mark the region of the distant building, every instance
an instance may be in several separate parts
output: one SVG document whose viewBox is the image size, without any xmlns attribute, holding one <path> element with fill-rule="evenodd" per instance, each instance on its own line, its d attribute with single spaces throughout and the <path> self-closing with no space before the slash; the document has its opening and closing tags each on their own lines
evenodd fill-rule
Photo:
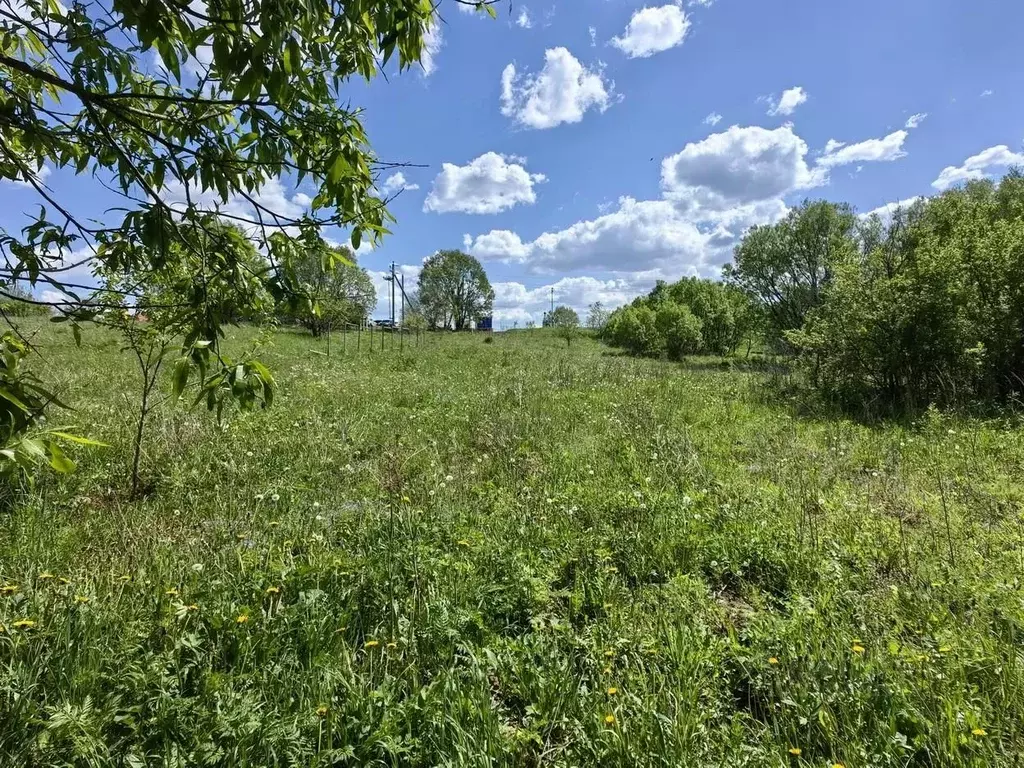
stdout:
<svg viewBox="0 0 1024 768">
<path fill-rule="evenodd" d="M 476 325 L 477 330 L 488 331 L 493 331 L 493 316 L 486 316 L 478 319 Z"/>
</svg>

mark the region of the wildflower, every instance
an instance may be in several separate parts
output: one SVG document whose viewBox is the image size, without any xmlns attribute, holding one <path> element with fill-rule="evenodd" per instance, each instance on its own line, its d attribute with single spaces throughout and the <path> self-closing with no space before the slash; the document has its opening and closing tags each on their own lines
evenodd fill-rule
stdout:
<svg viewBox="0 0 1024 768">
<path fill-rule="evenodd" d="M 470 542 L 468 540 L 464 539 L 459 539 L 461 540 L 458 540 L 457 544 L 464 547 L 468 547 L 470 546 Z"/>
<path fill-rule="evenodd" d="M 402 495 L 401 500 L 402 502 L 407 504 L 411 503 L 410 497 Z"/>
<path fill-rule="evenodd" d="M 607 689 L 607 694 L 610 695 L 615 695 L 618 693 L 618 689 L 615 687 L 611 687 Z"/>
<path fill-rule="evenodd" d="M 16 593 L 19 589 L 18 585 L 14 584 L 7 584 L 0 587 L 0 593 L 6 595 L 10 595 Z"/>
<path fill-rule="evenodd" d="M 445 477 L 446 482 L 452 482 L 454 479 L 454 477 L 450 474 Z"/>
<path fill-rule="evenodd" d="M 328 707 L 324 705 L 319 705 L 316 710 L 316 714 L 322 718 L 327 716 L 328 712 Z"/>
<path fill-rule="evenodd" d="M 604 674 L 610 674 L 612 670 L 610 666 L 604 668 L 603 671 Z"/>
<path fill-rule="evenodd" d="M 42 581 L 51 580 L 55 578 L 54 574 L 47 572 L 42 572 L 37 578 Z"/>
<path fill-rule="evenodd" d="M 833 763 L 831 768 L 845 768 L 844 764 L 838 762 L 834 763 Z"/>
<path fill-rule="evenodd" d="M 127 582 L 131 580 L 131 576 L 129 575 L 123 575 L 118 578 L 122 582 Z"/>
<path fill-rule="evenodd" d="M 12 623 L 12 627 L 19 629 L 28 629 L 32 628 L 36 626 L 36 621 L 28 619 L 21 619 Z"/>
<path fill-rule="evenodd" d="M 197 604 L 190 604 L 184 607 L 188 611 L 198 611 L 199 608 Z"/>
<path fill-rule="evenodd" d="M 788 750 L 789 753 L 794 756 L 799 756 L 803 753 L 801 749 L 797 747 L 793 747 Z"/>
<path fill-rule="evenodd" d="M 276 503 L 280 500 L 280 495 L 276 493 L 275 493 L 271 495 L 271 500 Z"/>
<path fill-rule="evenodd" d="M 315 511 L 321 508 L 321 506 L 320 502 L 316 501 L 317 502 L 313 502 L 312 507 Z"/>
<path fill-rule="evenodd" d="M 266 588 L 265 593 L 269 595 L 280 594 L 281 590 L 280 587 L 274 586 L 270 586 Z"/>
<path fill-rule="evenodd" d="M 857 643 L 854 643 L 852 647 L 853 652 L 858 654 L 862 654 L 865 650 L 864 646 Z"/>
<path fill-rule="evenodd" d="M 778 658 L 773 656 L 768 659 L 768 663 L 772 665 L 777 665 L 779 662 Z"/>
<path fill-rule="evenodd" d="M 88 596 L 80 595 L 76 595 L 74 599 L 75 603 L 82 604 L 88 603 L 90 599 Z"/>
<path fill-rule="evenodd" d="M 604 652 L 604 656 L 608 658 L 610 658 L 614 656 L 614 651 L 610 649 Z"/>
<path fill-rule="evenodd" d="M 609 725 L 614 724 L 616 719 L 614 714 L 608 713 L 604 718 L 604 722 Z"/>
<path fill-rule="evenodd" d="M 975 736 L 982 737 L 987 735 L 987 731 L 980 727 L 979 728 L 975 728 L 970 732 Z"/>
<path fill-rule="evenodd" d="M 258 502 L 262 502 L 264 499 L 264 494 L 256 494 L 254 498 Z"/>
<path fill-rule="evenodd" d="M 167 596 L 176 596 L 180 593 L 179 592 L 176 588 L 171 588 L 163 593 Z"/>
<path fill-rule="evenodd" d="M 938 649 L 939 653 L 947 653 L 951 651 L 952 649 L 948 646 L 942 646 Z"/>
<path fill-rule="evenodd" d="M 379 641 L 375 640 L 369 640 L 371 641 L 367 641 L 364 645 L 364 648 L 374 648 L 378 646 L 379 645 Z"/>
<path fill-rule="evenodd" d="M 271 527 L 276 527 L 280 525 L 280 522 L 276 520 L 272 520 L 274 521 L 270 521 L 268 525 Z"/>
<path fill-rule="evenodd" d="M 386 647 L 389 649 L 396 649 L 397 647 L 397 643 L 393 642 L 389 642 Z"/>
<path fill-rule="evenodd" d="M 249 618 L 248 614 L 243 613 L 236 617 L 236 624 L 243 624 L 248 622 Z"/>
</svg>

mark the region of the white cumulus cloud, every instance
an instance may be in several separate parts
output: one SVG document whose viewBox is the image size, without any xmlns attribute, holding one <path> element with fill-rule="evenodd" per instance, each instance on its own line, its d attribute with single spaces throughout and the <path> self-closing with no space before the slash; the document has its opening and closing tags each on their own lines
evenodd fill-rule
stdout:
<svg viewBox="0 0 1024 768">
<path fill-rule="evenodd" d="M 690 21 L 682 9 L 676 5 L 667 5 L 658 7 L 646 7 L 635 12 L 628 23 L 623 35 L 612 39 L 611 44 L 623 51 L 629 58 L 648 57 L 676 46 L 683 42 L 690 27 Z"/>
<path fill-rule="evenodd" d="M 882 138 L 870 139 L 852 144 L 847 144 L 831 139 L 826 145 L 824 153 L 817 160 L 817 165 L 827 168 L 859 162 L 877 162 L 894 161 L 907 155 L 902 146 L 909 134 L 906 130 L 898 130 Z"/>
<path fill-rule="evenodd" d="M 425 76 L 429 76 L 436 70 L 437 65 L 435 60 L 441 49 L 444 43 L 442 31 L 440 23 L 435 17 L 423 37 L 422 48 L 420 62 Z"/>
<path fill-rule="evenodd" d="M 703 121 L 704 124 L 714 127 L 722 120 L 722 115 L 715 112 L 712 112 L 707 115 Z"/>
<path fill-rule="evenodd" d="M 520 164 L 493 152 L 487 152 L 463 166 L 444 162 L 441 171 L 434 180 L 433 186 L 424 203 L 423 210 L 437 213 L 458 212 L 476 214 L 493 214 L 513 207 L 518 204 L 533 204 L 536 200 L 534 185 L 546 181 L 545 175 L 538 173 L 530 173 Z"/>
<path fill-rule="evenodd" d="M 1005 167 L 1013 165 L 1024 165 L 1024 153 L 1012 152 L 1007 145 L 998 145 L 987 149 L 966 159 L 961 166 L 948 166 L 941 171 L 937 179 L 931 185 L 938 190 L 943 191 L 959 183 L 984 178 L 987 174 L 988 169 L 996 167 Z"/>
<path fill-rule="evenodd" d="M 614 83 L 606 83 L 601 72 L 587 69 L 564 46 L 546 50 L 544 67 L 539 74 L 518 73 L 514 64 L 508 64 L 502 74 L 501 110 L 504 115 L 529 128 L 546 129 L 565 123 L 578 123 L 589 109 L 595 108 L 602 112 L 611 104 Z"/>
<path fill-rule="evenodd" d="M 592 303 L 599 302 L 607 309 L 613 309 L 626 303 L 639 294 L 653 286 L 654 278 L 637 280 L 622 278 L 615 278 L 604 280 L 590 276 L 564 277 L 553 283 L 530 288 L 519 282 L 499 282 L 491 284 L 495 292 L 494 319 L 506 326 L 516 323 L 522 326 L 531 321 L 539 323 L 545 311 L 549 310 L 552 297 L 556 306 L 563 305 L 571 307 L 579 314 L 581 322 L 585 322 L 588 308 Z"/>
<path fill-rule="evenodd" d="M 419 189 L 419 184 L 409 184 L 403 173 L 399 171 L 389 176 L 380 187 L 380 191 L 386 196 L 390 196 L 401 191 L 411 191 Z"/>
<path fill-rule="evenodd" d="M 918 127 L 928 115 L 928 113 L 917 113 L 910 116 L 905 123 L 905 128 L 909 129 L 913 129 Z"/>
<path fill-rule="evenodd" d="M 705 267 L 704 263 L 706 236 L 670 202 L 665 200 L 640 201 L 623 196 L 617 210 L 590 220 L 579 221 L 564 229 L 541 234 L 532 241 L 524 242 L 516 233 L 506 230 L 495 230 L 473 238 L 467 235 L 464 240 L 465 247 L 478 258 L 524 264 L 532 272 L 545 273 L 592 269 L 616 272 L 632 272 L 674 265 L 682 272 L 695 273 Z"/>
<path fill-rule="evenodd" d="M 822 169 L 810 169 L 806 161 L 808 145 L 787 125 L 771 130 L 756 126 L 742 127 L 733 125 L 724 132 L 712 134 L 701 141 L 687 144 L 681 152 L 665 157 L 662 163 L 661 180 L 664 194 L 697 218 L 707 218 L 707 213 L 725 211 L 738 206 L 777 199 L 795 190 L 811 188 L 827 182 L 827 173 Z"/>
<path fill-rule="evenodd" d="M 532 20 L 529 14 L 528 8 L 524 4 L 521 8 L 515 23 L 521 28 L 530 29 L 532 26 Z"/>
<path fill-rule="evenodd" d="M 789 115 L 793 113 L 797 107 L 806 102 L 808 98 L 808 95 L 801 85 L 785 90 L 777 101 L 772 97 L 767 98 L 769 105 L 768 114 L 773 116 L 780 115 Z"/>
</svg>

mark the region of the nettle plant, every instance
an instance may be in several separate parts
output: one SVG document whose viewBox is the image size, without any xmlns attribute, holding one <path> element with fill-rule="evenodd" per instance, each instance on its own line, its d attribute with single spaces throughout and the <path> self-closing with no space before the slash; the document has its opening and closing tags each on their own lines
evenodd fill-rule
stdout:
<svg viewBox="0 0 1024 768">
<path fill-rule="evenodd" d="M 189 287 L 174 298 L 177 351 L 173 373 L 178 393 L 194 378 L 209 408 L 222 409 L 226 398 L 243 406 L 266 406 L 273 388 L 270 373 L 253 358 L 226 361 L 216 344 L 230 318 L 211 304 L 211 283 L 221 291 L 245 293 L 255 280 L 275 302 L 303 299 L 294 266 L 303 253 L 318 245 L 323 227 L 343 227 L 355 249 L 386 234 L 390 215 L 374 184 L 388 164 L 373 155 L 357 109 L 342 105 L 342 91 L 351 77 L 370 78 L 396 56 L 400 70 L 420 60 L 425 34 L 438 17 L 431 0 L 210 0 L 203 3 L 114 1 L 104 4 L 23 0 L 0 5 L 0 179 L 17 181 L 39 202 L 37 213 L 19 233 L 0 228 L 0 297 L 48 307 L 79 334 L 82 323 L 135 303 L 170 272 L 190 276 Z M 99 221 L 88 217 L 45 182 L 51 168 L 89 175 L 120 201 Z M 218 220 L 239 223 L 262 257 L 258 265 L 246 262 L 237 248 L 208 246 L 224 236 L 209 212 Z M 300 212 L 273 205 L 263 191 L 283 182 L 316 189 Z M 2 285 L 47 289 L 48 299 L 29 298 Z M 97 295 L 83 273 L 101 274 L 109 290 Z M 4 438 L 4 451 L 22 435 L 22 418 Z M 18 392 L 3 378 L 0 397 L 10 402 Z M 492 13 L 489 2 L 466 3 Z M 41 435 L 44 456 L 54 443 Z M 4 343 L 17 346 L 14 334 L 4 336 Z"/>
</svg>

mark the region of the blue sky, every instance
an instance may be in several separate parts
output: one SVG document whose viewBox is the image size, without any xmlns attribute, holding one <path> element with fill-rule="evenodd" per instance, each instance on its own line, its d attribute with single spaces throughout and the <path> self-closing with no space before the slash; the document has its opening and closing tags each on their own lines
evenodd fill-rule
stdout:
<svg viewBox="0 0 1024 768">
<path fill-rule="evenodd" d="M 692 274 L 715 276 L 746 227 L 775 220 L 804 197 L 850 201 L 862 213 L 899 200 L 932 193 L 964 179 L 1000 175 L 1009 163 L 1024 162 L 1024 68 L 1018 52 L 1024 4 L 1012 2 L 967 3 L 962 0 L 862 0 L 854 2 L 735 0 L 657 5 L 618 0 L 501 4 L 497 21 L 445 0 L 426 66 L 347 88 L 346 97 L 365 108 L 365 124 L 380 159 L 422 165 L 403 169 L 401 178 L 381 177 L 381 187 L 406 188 L 391 205 L 398 220 L 382 246 L 359 259 L 376 276 L 393 259 L 413 279 L 421 260 L 439 248 L 463 248 L 481 258 L 497 291 L 496 321 L 507 325 L 540 319 L 553 285 L 556 301 L 583 309 L 594 300 L 614 307 L 649 289 L 656 279 Z M 113 203 L 86 178 L 73 179 L 59 171 L 46 182 L 96 214 Z M 0 225 L 17 226 L 31 191 L 6 182 L 0 186 Z M 285 185 L 268 193 L 294 206 L 296 191 Z"/>
</svg>

